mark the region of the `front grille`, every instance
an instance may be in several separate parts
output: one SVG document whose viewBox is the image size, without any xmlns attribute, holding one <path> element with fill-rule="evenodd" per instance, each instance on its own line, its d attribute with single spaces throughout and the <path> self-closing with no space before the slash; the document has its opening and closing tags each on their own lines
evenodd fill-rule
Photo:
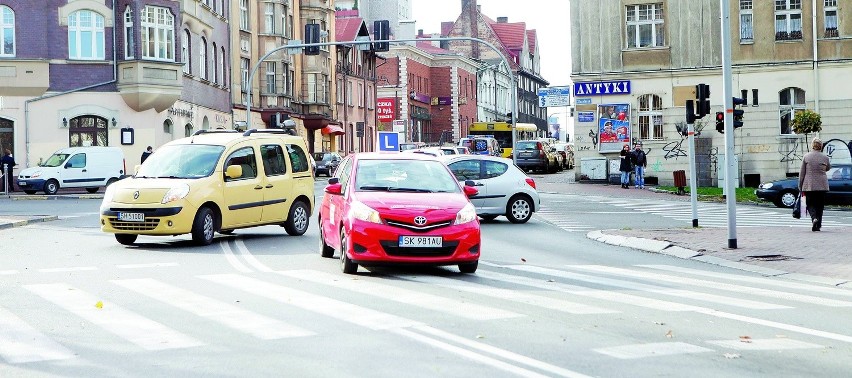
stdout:
<svg viewBox="0 0 852 378">
<path fill-rule="evenodd" d="M 444 241 L 442 247 L 419 248 L 403 247 L 399 247 L 397 239 L 392 241 L 379 241 L 384 250 L 389 256 L 412 257 L 447 257 L 453 255 L 458 245 L 458 241 Z"/>
<path fill-rule="evenodd" d="M 144 222 L 135 222 L 121 221 L 116 218 L 110 217 L 109 216 L 108 220 L 113 228 L 117 230 L 126 231 L 147 231 L 154 230 L 158 225 L 161 219 L 157 218 L 148 218 L 146 217 Z"/>
<path fill-rule="evenodd" d="M 444 227 L 451 225 L 453 221 L 448 221 L 438 222 L 421 226 L 415 225 L 410 223 L 402 222 L 398 221 L 386 220 L 387 224 L 391 226 L 403 228 L 413 231 L 418 232 L 426 232 Z"/>
</svg>

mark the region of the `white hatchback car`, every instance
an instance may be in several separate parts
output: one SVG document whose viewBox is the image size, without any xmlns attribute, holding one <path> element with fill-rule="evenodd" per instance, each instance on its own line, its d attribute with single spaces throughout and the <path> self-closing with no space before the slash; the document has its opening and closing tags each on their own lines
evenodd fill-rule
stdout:
<svg viewBox="0 0 852 378">
<path fill-rule="evenodd" d="M 459 181 L 473 181 L 475 186 L 480 191 L 477 195 L 469 198 L 476 208 L 478 215 L 486 221 L 490 221 L 504 214 L 511 223 L 525 223 L 532 217 L 533 213 L 540 209 L 540 198 L 536 188 L 535 181 L 529 177 L 509 159 L 505 158 L 485 155 L 448 155 L 440 158 L 450 169 Z"/>
</svg>

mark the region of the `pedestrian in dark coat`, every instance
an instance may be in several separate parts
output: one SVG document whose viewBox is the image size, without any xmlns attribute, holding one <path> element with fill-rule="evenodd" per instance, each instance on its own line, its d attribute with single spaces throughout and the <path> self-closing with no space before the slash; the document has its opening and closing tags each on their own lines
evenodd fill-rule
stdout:
<svg viewBox="0 0 852 378">
<path fill-rule="evenodd" d="M 152 146 L 148 146 L 144 152 L 142 153 L 141 160 L 140 164 L 145 162 L 144 161 L 153 153 L 153 149 Z"/>
<path fill-rule="evenodd" d="M 830 160 L 822 151 L 823 145 L 820 139 L 814 138 L 812 142 L 812 151 L 808 152 L 803 158 L 799 176 L 799 189 L 803 194 L 806 199 L 806 204 L 807 210 L 811 217 L 812 223 L 812 231 L 820 231 L 823 213 L 826 194 L 829 190 L 828 178 L 826 173 L 831 167 Z"/>
<path fill-rule="evenodd" d="M 5 167 L 6 170 L 3 172 L 8 191 L 11 192 L 15 191 L 14 184 L 13 167 L 17 165 L 14 159 L 10 149 L 5 149 L 4 155 L 0 160 L 0 168 Z M 0 188 L 2 188 L 1 184 Z"/>
<path fill-rule="evenodd" d="M 635 167 L 635 178 L 634 182 L 637 188 L 644 189 L 644 181 L 645 169 L 647 166 L 647 157 L 645 152 L 641 149 L 641 145 L 637 143 L 633 152 L 632 153 L 632 162 Z"/>
<path fill-rule="evenodd" d="M 620 152 L 620 165 L 619 170 L 621 173 L 621 187 L 625 189 L 629 189 L 630 179 L 630 174 L 633 168 L 632 165 L 632 154 L 629 149 L 629 145 L 625 144 Z"/>
</svg>

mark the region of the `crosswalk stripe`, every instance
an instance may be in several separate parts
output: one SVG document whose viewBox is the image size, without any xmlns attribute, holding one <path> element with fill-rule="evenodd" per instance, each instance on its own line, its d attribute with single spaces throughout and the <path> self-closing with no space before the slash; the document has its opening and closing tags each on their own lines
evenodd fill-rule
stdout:
<svg viewBox="0 0 852 378">
<path fill-rule="evenodd" d="M 121 286 L 204 318 L 208 318 L 226 326 L 249 334 L 260 339 L 276 339 L 292 337 L 298 337 L 314 335 L 315 333 L 235 306 L 230 304 L 207 297 L 152 279 L 145 278 L 143 279 L 134 279 L 112 280 L 112 282 Z"/>
<path fill-rule="evenodd" d="M 298 307 L 361 326 L 376 330 L 407 327 L 420 324 L 419 322 L 326 297 L 317 295 L 283 286 L 269 283 L 254 278 L 233 274 L 202 275 L 198 277 L 216 283 L 245 291 L 255 295 Z"/>
<path fill-rule="evenodd" d="M 635 359 L 649 357 L 698 353 L 713 352 L 713 350 L 695 345 L 681 342 L 668 342 L 666 343 L 656 343 L 627 345 L 594 349 L 596 352 L 621 359 Z"/>
<path fill-rule="evenodd" d="M 776 338 L 774 339 L 748 339 L 748 342 L 743 342 L 743 339 L 729 340 L 716 340 L 706 341 L 708 343 L 731 349 L 755 351 L 753 350 L 771 350 L 775 351 L 797 349 L 801 349 L 824 348 L 824 346 L 785 338 Z"/>
<path fill-rule="evenodd" d="M 506 268 L 527 272 L 582 281 L 592 283 L 654 293 L 697 300 L 734 306 L 753 309 L 782 309 L 791 307 L 781 305 L 724 296 L 694 291 L 671 289 L 664 287 L 614 279 L 599 277 L 547 268 L 527 265 L 513 265 Z"/>
<path fill-rule="evenodd" d="M 102 301 L 90 294 L 65 284 L 59 283 L 55 284 L 43 284 L 25 285 L 24 287 L 45 299 L 94 324 L 147 350 L 158 350 L 184 348 L 204 345 L 199 341 L 169 328 L 164 325 L 141 316 L 110 302 Z M 95 307 L 98 302 L 102 303 L 102 308 Z"/>
<path fill-rule="evenodd" d="M 4 308 L 0 307 L 0 354 L 7 363 L 23 363 L 52 360 L 59 360 L 73 358 L 74 353 L 60 344 L 52 340 Z"/>
<path fill-rule="evenodd" d="M 240 272 L 247 273 L 254 272 L 242 263 L 236 256 L 232 250 L 227 240 L 222 240 L 219 244 L 227 261 L 235 268 Z"/>
<path fill-rule="evenodd" d="M 121 269 L 134 269 L 147 268 L 166 267 L 170 267 L 179 266 L 179 264 L 175 262 L 168 263 L 154 263 L 132 264 L 122 264 L 116 265 L 116 268 Z"/>
<path fill-rule="evenodd" d="M 236 239 L 235 242 L 236 247 L 239 254 L 244 259 L 254 268 L 261 272 L 271 272 L 274 270 L 259 261 L 255 256 L 251 254 L 249 250 L 241 239 Z"/>
<path fill-rule="evenodd" d="M 623 276 L 683 284 L 742 293 L 757 295 L 807 303 L 822 305 L 832 307 L 848 307 L 852 306 L 852 302 L 817 297 L 773 290 L 769 290 L 736 285 L 720 282 L 703 280 L 691 278 L 644 272 L 612 267 L 596 265 L 572 265 L 565 268 L 602 273 L 615 274 Z"/>
<path fill-rule="evenodd" d="M 384 299 L 412 305 L 464 318 L 485 320 L 513 318 L 525 316 L 520 314 L 495 308 L 405 289 L 389 285 L 372 282 L 363 279 L 342 281 L 340 276 L 313 270 L 289 270 L 276 273 L 286 276 L 355 292 L 362 294 L 379 297 Z"/>
<path fill-rule="evenodd" d="M 1 272 L 0 270 L 0 275 L 13 275 L 18 273 L 18 271 L 16 270 L 2 270 Z"/>
<path fill-rule="evenodd" d="M 479 295 L 517 302 L 527 305 L 535 306 L 573 314 L 594 314 L 619 313 L 619 311 L 611 310 L 595 306 L 537 295 L 531 294 L 524 292 L 500 288 L 491 287 L 484 285 L 465 281 L 433 276 L 412 276 L 410 277 L 400 277 L 406 280 L 414 281 L 472 293 Z"/>
</svg>

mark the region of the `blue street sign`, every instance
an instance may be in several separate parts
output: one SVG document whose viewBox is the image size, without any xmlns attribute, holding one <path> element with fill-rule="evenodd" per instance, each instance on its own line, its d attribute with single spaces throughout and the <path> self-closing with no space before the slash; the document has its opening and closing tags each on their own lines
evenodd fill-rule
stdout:
<svg viewBox="0 0 852 378">
<path fill-rule="evenodd" d="M 381 131 L 377 132 L 378 136 L 378 151 L 390 151 L 399 152 L 399 134 L 395 132 L 390 132 Z"/>
</svg>

